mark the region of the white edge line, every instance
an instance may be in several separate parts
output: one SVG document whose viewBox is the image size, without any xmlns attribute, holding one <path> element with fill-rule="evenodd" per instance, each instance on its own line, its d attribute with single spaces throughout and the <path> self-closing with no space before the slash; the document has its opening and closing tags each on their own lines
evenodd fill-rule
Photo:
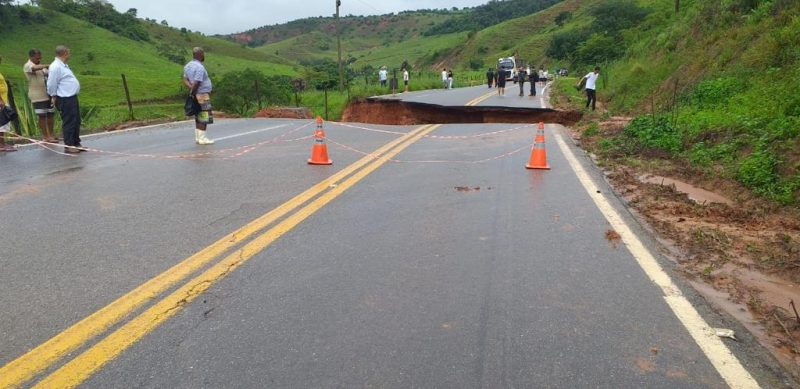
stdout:
<svg viewBox="0 0 800 389">
<path fill-rule="evenodd" d="M 546 82 L 546 84 L 542 91 L 540 99 L 540 104 L 542 108 L 547 108 L 546 104 L 544 99 L 547 88 L 552 84 L 548 82 Z"/>
<path fill-rule="evenodd" d="M 226 137 L 213 138 L 214 141 L 224 140 L 253 134 L 267 131 L 287 126 L 289 124 L 281 124 L 283 125 L 279 125 L 271 127 L 259 129 L 247 132 L 225 136 Z"/>
<path fill-rule="evenodd" d="M 715 333 L 710 325 L 705 321 L 677 287 L 650 252 L 633 232 L 604 195 L 596 192 L 597 187 L 579 162 L 560 134 L 551 131 L 559 147 L 583 186 L 607 220 L 620 236 L 623 242 L 650 279 L 661 288 L 666 302 L 725 381 L 732 388 L 760 388 L 760 386 L 735 356 Z"/>
</svg>

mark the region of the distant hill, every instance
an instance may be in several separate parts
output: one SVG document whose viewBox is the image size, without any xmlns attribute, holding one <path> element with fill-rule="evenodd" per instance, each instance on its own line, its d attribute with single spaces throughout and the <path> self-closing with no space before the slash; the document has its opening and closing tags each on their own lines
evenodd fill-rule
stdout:
<svg viewBox="0 0 800 389">
<path fill-rule="evenodd" d="M 445 22 L 455 16 L 469 11 L 427 10 L 402 12 L 397 14 L 374 16 L 354 16 L 350 15 L 340 17 L 340 24 L 343 40 L 356 39 L 360 37 L 374 37 L 378 44 L 388 41 L 397 41 L 421 35 L 435 25 Z M 229 35 L 225 37 L 239 43 L 254 47 L 283 41 L 308 34 L 319 33 L 335 38 L 335 17 L 317 17 L 301 19 L 282 24 L 260 27 L 243 32 Z"/>
</svg>

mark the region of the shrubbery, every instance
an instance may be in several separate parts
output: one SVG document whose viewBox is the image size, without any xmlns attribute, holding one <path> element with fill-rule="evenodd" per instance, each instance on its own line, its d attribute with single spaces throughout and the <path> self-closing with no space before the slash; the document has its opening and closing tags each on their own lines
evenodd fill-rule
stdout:
<svg viewBox="0 0 800 389">
<path fill-rule="evenodd" d="M 215 82 L 214 89 L 214 105 L 224 111 L 235 113 L 247 117 L 262 107 L 273 105 L 284 105 L 289 103 L 292 94 L 291 79 L 287 76 L 267 76 L 257 70 L 247 69 L 246 70 L 230 72 L 224 75 L 220 80 Z"/>
<path fill-rule="evenodd" d="M 130 9 L 124 13 L 120 13 L 115 10 L 112 4 L 101 0 L 36 0 L 36 4 L 43 8 L 54 10 L 67 14 L 71 16 L 91 23 L 128 38 L 139 41 L 150 41 L 149 35 L 137 18 L 137 13 L 136 9 Z"/>
</svg>

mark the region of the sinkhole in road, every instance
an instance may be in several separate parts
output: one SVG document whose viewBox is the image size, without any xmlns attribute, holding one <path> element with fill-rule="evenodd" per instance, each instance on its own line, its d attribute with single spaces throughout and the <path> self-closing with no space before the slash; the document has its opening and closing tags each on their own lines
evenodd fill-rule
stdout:
<svg viewBox="0 0 800 389">
<path fill-rule="evenodd" d="M 350 103 L 344 110 L 341 121 L 346 122 L 356 122 L 374 124 L 401 125 L 465 123 L 534 123 L 539 122 L 556 123 L 568 126 L 573 125 L 581 119 L 582 113 L 578 111 L 561 111 L 545 108 L 525 108 L 490 106 L 444 106 L 432 104 L 368 98 L 369 99 L 359 99 Z"/>
</svg>

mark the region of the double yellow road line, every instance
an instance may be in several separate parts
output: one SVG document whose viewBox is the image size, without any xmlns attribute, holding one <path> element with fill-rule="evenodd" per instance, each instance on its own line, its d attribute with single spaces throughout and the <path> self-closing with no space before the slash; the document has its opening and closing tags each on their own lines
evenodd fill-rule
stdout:
<svg viewBox="0 0 800 389">
<path fill-rule="evenodd" d="M 409 146 L 436 129 L 440 125 L 424 125 L 411 131 L 310 188 L 269 212 L 224 237 L 143 284 L 6 365 L 0 368 L 0 388 L 15 388 L 48 371 L 68 355 L 120 323 L 138 309 L 149 303 L 155 302 L 149 307 L 36 383 L 34 387 L 49 388 L 60 388 L 77 386 L 106 364 L 145 336 L 218 281 L 263 250 L 269 245 Z M 219 257 L 287 215 L 287 217 L 226 256 L 195 277 L 184 280 Z M 179 287 L 165 297 L 159 299 L 160 295 L 182 283 Z"/>
<path fill-rule="evenodd" d="M 481 102 L 486 100 L 497 93 L 496 91 L 492 91 L 478 97 L 470 101 L 465 104 L 467 106 L 475 106 Z"/>
</svg>

